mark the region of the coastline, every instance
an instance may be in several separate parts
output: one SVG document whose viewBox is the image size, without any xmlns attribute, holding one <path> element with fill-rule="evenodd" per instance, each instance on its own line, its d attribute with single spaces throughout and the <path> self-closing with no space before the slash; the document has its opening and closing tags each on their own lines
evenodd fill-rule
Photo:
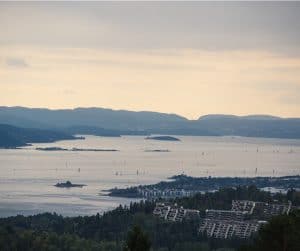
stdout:
<svg viewBox="0 0 300 251">
<path fill-rule="evenodd" d="M 104 192 L 108 192 L 107 196 L 117 197 L 149 199 L 170 198 L 193 196 L 198 193 L 212 192 L 222 188 L 254 185 L 262 190 L 276 191 L 287 191 L 292 188 L 295 189 L 300 190 L 300 175 L 275 177 L 210 177 L 194 177 L 188 176 L 181 174 L 183 175 L 176 175 L 168 178 L 168 181 L 162 181 L 158 183 L 149 185 L 142 185 L 118 189 L 119 188 L 114 188 L 107 190 L 101 190 Z"/>
</svg>

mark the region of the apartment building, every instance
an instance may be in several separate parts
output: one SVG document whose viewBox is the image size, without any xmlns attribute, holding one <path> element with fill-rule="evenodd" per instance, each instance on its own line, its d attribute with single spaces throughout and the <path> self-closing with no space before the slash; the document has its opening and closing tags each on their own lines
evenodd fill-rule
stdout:
<svg viewBox="0 0 300 251">
<path fill-rule="evenodd" d="M 218 210 L 208 209 L 210 210 L 206 210 L 206 218 L 211 219 L 219 220 L 238 221 L 244 220 L 245 216 L 247 215 L 247 211 L 242 211 L 224 210 Z"/>
<path fill-rule="evenodd" d="M 222 220 L 218 220 L 205 218 L 201 220 L 199 228 L 199 232 L 203 234 L 205 234 L 209 237 L 211 237 L 223 239 L 234 238 L 232 237 L 245 239 L 250 237 L 253 233 L 257 232 L 261 225 L 265 223 L 266 222 L 258 221 L 238 221 Z"/>
<path fill-rule="evenodd" d="M 175 204 L 173 205 L 166 203 L 156 203 L 156 206 L 153 212 L 153 215 L 169 221 L 181 221 L 184 219 L 199 219 L 199 212 L 198 210 L 184 209 L 183 207 L 179 207 Z"/>
<path fill-rule="evenodd" d="M 262 221 L 257 219 L 267 218 L 281 214 L 288 214 L 292 206 L 290 202 L 287 204 L 271 204 L 262 202 L 258 202 L 242 200 L 233 200 L 231 210 L 221 210 L 207 209 L 206 212 L 205 218 L 200 219 L 200 210 L 187 209 L 177 206 L 177 204 L 163 203 L 156 203 L 156 206 L 153 212 L 154 215 L 169 221 L 181 221 L 184 219 L 191 219 L 199 221 L 200 220 L 199 231 L 200 233 L 205 234 L 209 237 L 225 239 L 232 238 L 250 238 L 251 235 L 258 231 L 262 224 L 266 224 L 266 221 Z"/>
<path fill-rule="evenodd" d="M 254 201 L 240 200 L 233 200 L 232 203 L 232 210 L 235 211 L 246 211 L 250 213 L 248 214 L 252 214 L 255 207 L 255 203 Z"/>
<path fill-rule="evenodd" d="M 273 216 L 283 214 L 288 214 L 290 211 L 292 206 L 290 201 L 286 204 L 277 204 L 271 203 L 259 202 L 243 200 L 233 200 L 232 203 L 232 210 L 235 211 L 245 211 L 249 213 L 247 214 L 253 214 L 262 216 L 266 218 L 269 218 Z"/>
</svg>

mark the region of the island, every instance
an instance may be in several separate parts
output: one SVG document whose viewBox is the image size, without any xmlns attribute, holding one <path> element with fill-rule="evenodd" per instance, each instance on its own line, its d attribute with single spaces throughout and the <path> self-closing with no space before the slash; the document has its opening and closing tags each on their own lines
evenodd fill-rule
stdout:
<svg viewBox="0 0 300 251">
<path fill-rule="evenodd" d="M 82 148 L 74 148 L 70 149 L 58 147 L 37 147 L 36 150 L 41 151 L 71 151 L 75 152 L 80 151 L 85 151 L 102 152 L 115 152 L 120 150 L 112 149 L 100 149 L 86 148 L 88 149 Z"/>
<path fill-rule="evenodd" d="M 149 140 L 153 140 L 168 141 L 179 141 L 181 140 L 175 137 L 169 136 L 149 136 L 144 139 Z"/>
<path fill-rule="evenodd" d="M 55 186 L 61 188 L 65 188 L 78 187 L 82 188 L 82 187 L 87 185 L 83 184 L 74 184 L 69 181 L 67 181 L 63 183 L 58 183 L 53 186 Z"/>
</svg>

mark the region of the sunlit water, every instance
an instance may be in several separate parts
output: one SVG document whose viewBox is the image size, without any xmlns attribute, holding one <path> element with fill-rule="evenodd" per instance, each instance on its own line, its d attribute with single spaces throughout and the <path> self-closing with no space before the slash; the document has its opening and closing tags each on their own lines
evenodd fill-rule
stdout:
<svg viewBox="0 0 300 251">
<path fill-rule="evenodd" d="M 99 194 L 102 190 L 117 187 L 126 187 L 141 184 L 148 184 L 155 183 L 173 175 L 184 173 L 193 176 L 276 176 L 300 174 L 300 140 L 261 139 L 236 137 L 187 137 L 179 136 L 181 142 L 146 140 L 140 136 L 126 136 L 118 138 L 87 136 L 85 140 L 63 141 L 47 144 L 38 144 L 18 150 L 0 150 L 0 216 L 21 214 L 25 215 L 48 211 L 70 216 L 75 215 L 88 215 L 109 210 L 121 204 L 129 203 L 129 199 L 119 198 L 113 198 Z M 56 146 L 66 148 L 84 148 L 117 149 L 117 152 L 94 152 L 38 151 L 34 148 L 47 146 Z M 87 184 L 82 188 L 57 188 L 52 185 L 68 180 L 75 183 Z M 157 149 L 164 150 L 169 150 L 169 152 L 150 152 Z"/>
</svg>

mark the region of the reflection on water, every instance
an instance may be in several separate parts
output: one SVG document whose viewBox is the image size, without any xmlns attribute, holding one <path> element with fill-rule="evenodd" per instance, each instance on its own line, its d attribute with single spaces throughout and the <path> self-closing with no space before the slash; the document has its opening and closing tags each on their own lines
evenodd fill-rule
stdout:
<svg viewBox="0 0 300 251">
<path fill-rule="evenodd" d="M 19 150 L 0 150 L 0 216 L 20 214 L 30 214 L 48 211 L 55 211 L 64 215 L 87 215 L 111 209 L 121 204 L 129 203 L 129 200 L 98 195 L 100 191 L 104 189 L 154 183 L 173 175 L 183 173 L 193 176 L 271 176 L 294 175 L 300 173 L 300 140 L 261 139 L 236 137 L 187 137 L 179 136 L 180 142 L 145 140 L 140 136 L 126 136 L 119 138 L 112 138 L 87 136 L 86 140 L 64 141 L 48 144 L 38 144 Z M 74 147 L 80 148 L 117 149 L 117 152 L 86 152 L 52 151 L 36 151 L 35 147 L 49 147 L 56 146 L 70 149 Z M 81 183 L 89 185 L 82 188 L 57 188 L 52 185 L 68 180 L 75 183 Z"/>
</svg>

